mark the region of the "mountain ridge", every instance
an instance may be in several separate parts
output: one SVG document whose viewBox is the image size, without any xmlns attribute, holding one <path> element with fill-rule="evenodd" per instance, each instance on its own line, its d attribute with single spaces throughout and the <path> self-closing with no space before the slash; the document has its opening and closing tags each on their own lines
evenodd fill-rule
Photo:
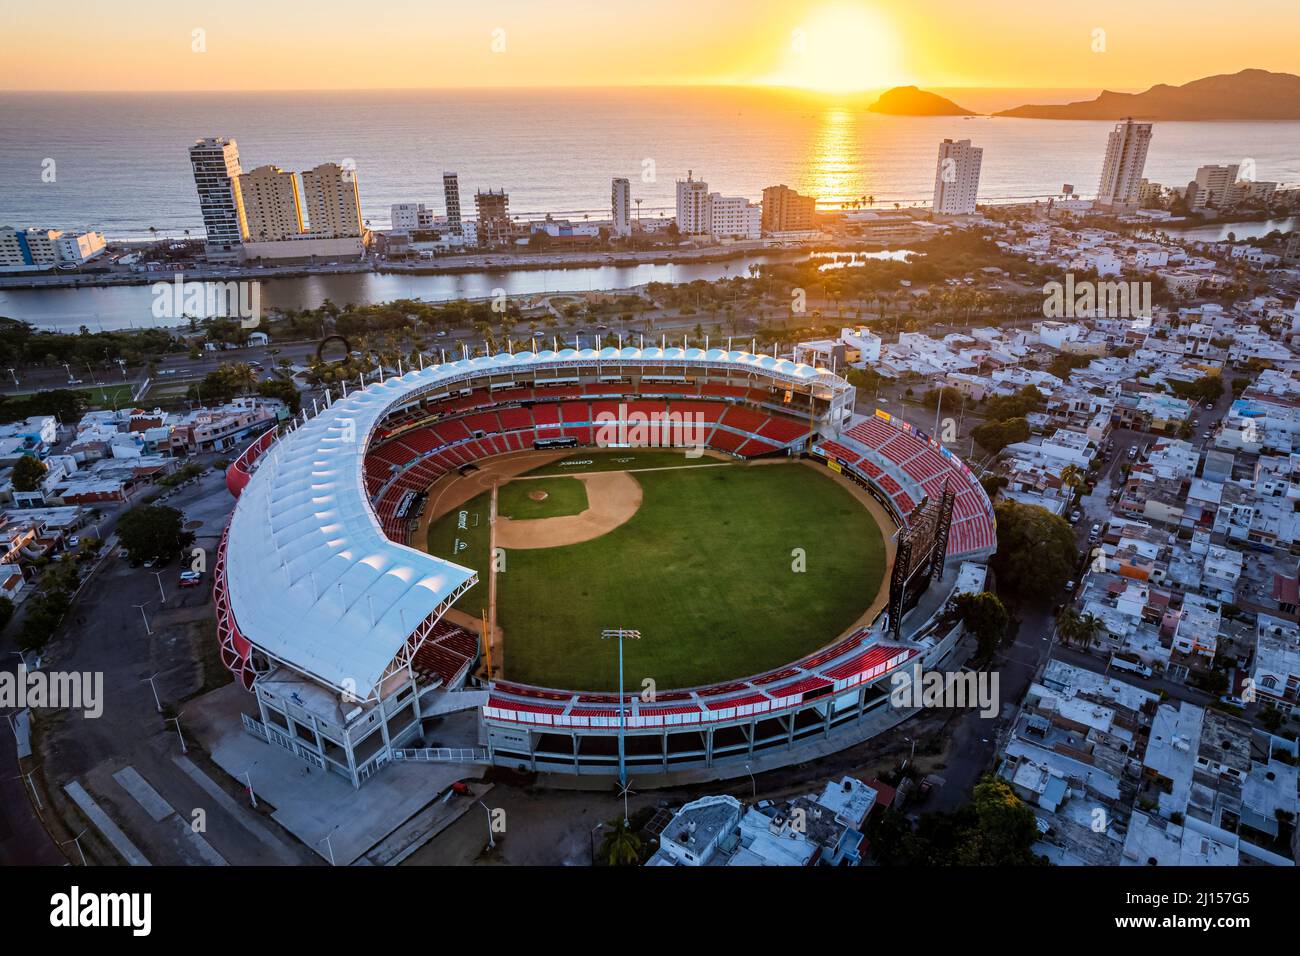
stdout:
<svg viewBox="0 0 1300 956">
<path fill-rule="evenodd" d="M 1218 74 L 1191 81 L 1180 86 L 1157 84 L 1140 93 L 1121 93 L 1105 90 L 1093 100 L 1062 104 L 1029 104 L 993 113 L 998 117 L 1045 119 L 1102 120 L 1134 119 L 1152 121 L 1260 120 L 1300 120 L 1300 76 L 1257 69 L 1245 69 L 1233 74 Z"/>
</svg>

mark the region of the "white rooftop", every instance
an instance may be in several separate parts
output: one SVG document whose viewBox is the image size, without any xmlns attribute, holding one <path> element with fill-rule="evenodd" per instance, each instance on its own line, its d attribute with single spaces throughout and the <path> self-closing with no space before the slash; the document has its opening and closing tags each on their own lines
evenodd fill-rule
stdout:
<svg viewBox="0 0 1300 956">
<path fill-rule="evenodd" d="M 477 578 L 471 570 L 392 541 L 384 535 L 367 495 L 363 474 L 365 451 L 374 428 L 392 409 L 425 394 L 438 395 L 473 378 L 520 369 L 566 369 L 606 362 L 682 366 L 734 366 L 737 372 L 753 371 L 795 383 L 818 383 L 840 392 L 851 387 L 827 370 L 748 352 L 671 348 L 608 348 L 515 353 L 466 359 L 407 373 L 350 393 L 281 438 L 259 461 L 231 517 L 226 554 L 226 576 L 232 611 L 243 635 L 263 652 L 335 688 L 368 698 L 410 637 L 427 617 L 438 616 Z"/>
</svg>

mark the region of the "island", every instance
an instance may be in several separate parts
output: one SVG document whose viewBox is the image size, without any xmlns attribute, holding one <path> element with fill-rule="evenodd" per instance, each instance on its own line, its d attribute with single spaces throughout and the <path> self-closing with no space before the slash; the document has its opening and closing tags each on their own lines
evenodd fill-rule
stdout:
<svg viewBox="0 0 1300 956">
<path fill-rule="evenodd" d="M 899 86 L 891 89 L 882 94 L 868 109 L 872 112 L 894 115 L 923 116 L 950 116 L 954 115 L 969 116 L 975 114 L 946 98 L 930 92 L 921 90 L 915 86 Z"/>
</svg>

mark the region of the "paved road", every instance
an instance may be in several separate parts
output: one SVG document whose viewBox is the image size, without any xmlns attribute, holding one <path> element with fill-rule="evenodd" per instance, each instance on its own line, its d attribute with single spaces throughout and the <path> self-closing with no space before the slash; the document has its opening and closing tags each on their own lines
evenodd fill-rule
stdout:
<svg viewBox="0 0 1300 956">
<path fill-rule="evenodd" d="M 214 800 L 209 789 L 172 759 L 181 752 L 175 728 L 165 718 L 183 709 L 185 698 L 227 679 L 217 658 L 213 635 L 209 576 L 202 587 L 182 590 L 177 585 L 180 567 L 176 562 L 161 571 L 164 603 L 155 574 L 111 554 L 98 572 L 90 577 L 66 620 L 65 629 L 47 648 L 46 666 L 60 670 L 103 673 L 104 709 L 99 719 L 87 719 L 79 713 L 37 715 L 44 737 L 40 759 L 47 792 L 57 795 L 70 780 L 77 779 L 153 863 L 189 864 L 205 861 L 212 854 L 185 833 L 177 820 L 189 821 L 197 809 L 206 813 L 205 843 L 231 864 L 283 863 L 287 853 L 305 864 L 315 857 L 265 819 L 259 832 L 241 814 L 257 817 L 240 802 L 240 790 L 190 746 L 190 758 L 235 799 Z M 198 481 L 171 494 L 167 503 L 183 510 L 190 521 L 199 521 L 197 543 L 211 554 L 232 504 L 219 471 L 209 471 Z M 152 817 L 113 776 L 131 766 L 176 812 L 165 820 Z M 83 842 L 91 862 L 110 862 L 114 855 L 93 832 Z M 83 825 L 66 800 L 59 799 L 59 812 L 78 826 Z M 158 714 L 147 678 L 153 674 L 165 714 Z M 269 844 L 260 834 L 272 831 L 281 842 Z"/>
</svg>

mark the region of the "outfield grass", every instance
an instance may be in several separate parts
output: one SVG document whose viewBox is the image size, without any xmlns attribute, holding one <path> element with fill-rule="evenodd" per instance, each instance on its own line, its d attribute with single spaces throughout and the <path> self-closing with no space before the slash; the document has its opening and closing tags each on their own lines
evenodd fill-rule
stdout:
<svg viewBox="0 0 1300 956">
<path fill-rule="evenodd" d="M 577 478 L 558 476 L 534 480 L 520 480 L 512 481 L 500 487 L 498 495 L 498 514 L 511 519 L 524 520 L 573 515 L 579 514 L 589 508 L 585 485 Z M 548 497 L 540 502 L 528 497 L 535 492 L 544 492 Z"/>
<path fill-rule="evenodd" d="M 617 647 L 600 639 L 601 629 L 619 626 L 641 630 L 643 639 L 625 644 L 627 686 L 640 690 L 642 679 L 652 678 L 659 688 L 689 686 L 749 675 L 784 664 L 823 645 L 850 626 L 876 596 L 885 572 L 884 541 L 874 519 L 846 488 L 811 468 L 793 463 L 637 472 L 645 499 L 635 517 L 601 538 L 567 547 L 507 552 L 505 573 L 498 575 L 498 621 L 505 633 L 505 676 L 522 682 L 585 690 L 610 690 L 617 685 Z M 431 552 L 486 572 L 488 555 L 487 496 L 482 495 L 436 522 L 428 538 Z M 486 579 L 457 603 L 459 609 L 476 615 L 487 600 Z M 792 570 L 796 547 L 806 554 L 806 572 Z M 457 529 L 460 511 L 466 512 L 466 529 Z M 457 539 L 467 547 L 453 554 Z"/>
</svg>

